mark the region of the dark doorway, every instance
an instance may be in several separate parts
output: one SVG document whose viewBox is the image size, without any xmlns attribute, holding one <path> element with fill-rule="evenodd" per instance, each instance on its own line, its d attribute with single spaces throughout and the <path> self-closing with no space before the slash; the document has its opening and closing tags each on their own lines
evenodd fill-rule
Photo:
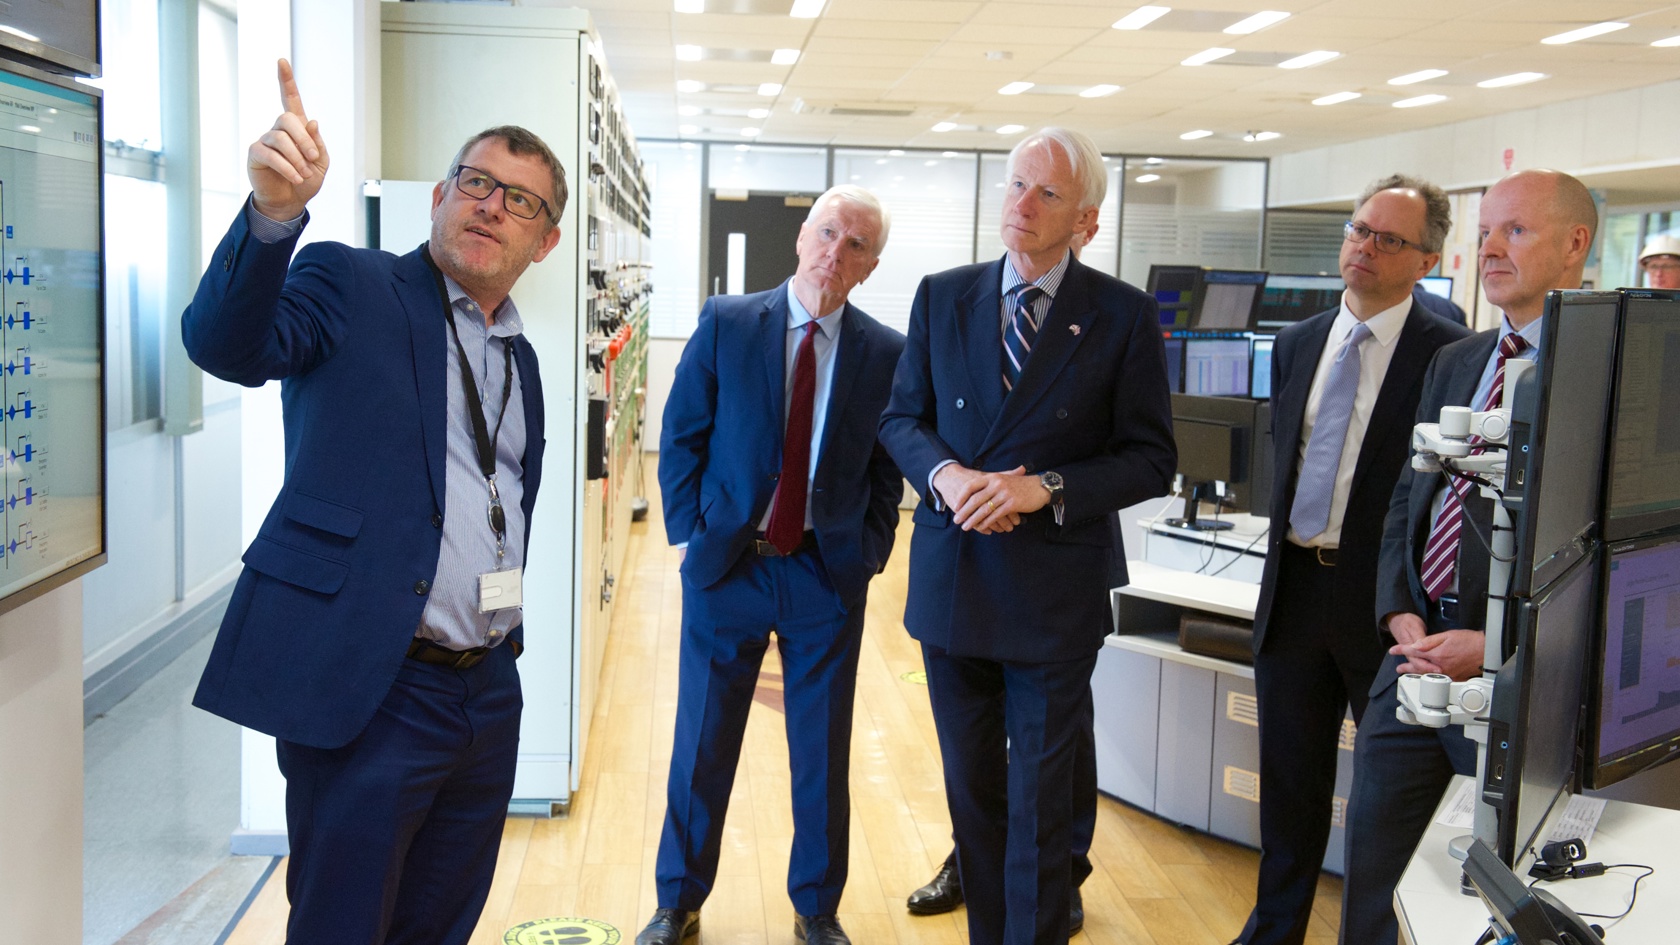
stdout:
<svg viewBox="0 0 1680 945">
<path fill-rule="evenodd" d="M 730 277 L 732 251 L 736 254 L 742 283 L 737 291 L 748 294 L 777 287 L 794 273 L 797 263 L 795 245 L 800 227 L 809 213 L 813 196 L 753 193 L 744 198 L 712 196 L 710 203 L 708 247 L 709 270 L 706 284 L 708 295 L 732 292 Z"/>
</svg>

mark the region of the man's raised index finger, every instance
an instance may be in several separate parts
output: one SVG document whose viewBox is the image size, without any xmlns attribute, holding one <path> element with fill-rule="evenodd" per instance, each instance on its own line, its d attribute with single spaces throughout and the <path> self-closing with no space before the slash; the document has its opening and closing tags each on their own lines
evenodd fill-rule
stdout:
<svg viewBox="0 0 1680 945">
<path fill-rule="evenodd" d="M 306 115 L 296 83 L 291 64 L 283 58 L 278 61 L 278 76 L 283 106 L 283 111 L 303 117 Z"/>
</svg>

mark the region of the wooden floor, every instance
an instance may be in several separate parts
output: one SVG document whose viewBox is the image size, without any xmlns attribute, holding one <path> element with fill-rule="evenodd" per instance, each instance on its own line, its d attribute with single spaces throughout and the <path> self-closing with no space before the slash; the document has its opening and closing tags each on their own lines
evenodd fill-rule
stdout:
<svg viewBox="0 0 1680 945">
<path fill-rule="evenodd" d="M 509 817 L 492 891 L 471 945 L 500 945 L 510 927 L 550 917 L 588 917 L 619 928 L 627 945 L 656 907 L 653 875 L 676 702 L 680 599 L 676 553 L 665 546 L 655 495 L 649 522 L 634 526 L 620 604 L 606 649 L 598 703 L 579 789 L 567 818 Z M 958 945 L 966 940 L 965 913 L 915 918 L 904 909 L 904 897 L 929 879 L 951 846 L 938 749 L 925 686 L 907 677 L 922 670 L 919 651 L 902 627 L 910 526 L 905 515 L 891 564 L 872 584 L 858 679 L 852 754 L 851 869 L 839 918 L 857 945 Z M 1175 826 L 1104 796 L 1091 855 L 1095 871 L 1082 887 L 1087 919 L 1081 936 L 1094 945 L 1223 945 L 1239 933 L 1253 900 L 1257 858 L 1255 851 Z M 787 751 L 780 704 L 780 667 L 772 651 L 764 666 L 731 805 L 716 888 L 703 910 L 701 945 L 792 945 L 793 912 L 784 888 L 792 832 Z M 228 940 L 228 945 L 278 945 L 283 942 L 286 908 L 282 863 Z M 1335 945 L 1341 882 L 1321 876 L 1308 945 Z M 522 935 L 510 945 L 530 945 L 534 938 Z"/>
</svg>

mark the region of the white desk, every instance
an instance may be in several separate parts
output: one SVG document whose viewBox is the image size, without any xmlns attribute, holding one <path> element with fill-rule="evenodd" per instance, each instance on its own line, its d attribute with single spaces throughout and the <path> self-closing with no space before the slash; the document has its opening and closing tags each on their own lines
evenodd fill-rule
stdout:
<svg viewBox="0 0 1680 945">
<path fill-rule="evenodd" d="M 1151 562 L 1177 571 L 1207 574 L 1218 572 L 1218 576 L 1256 584 L 1260 581 L 1267 545 L 1265 534 L 1269 525 L 1268 519 L 1243 513 L 1224 518 L 1235 527 L 1220 531 L 1199 531 L 1166 524 L 1165 517 L 1140 520 L 1136 523 L 1143 532 L 1142 557 Z"/>
<path fill-rule="evenodd" d="M 1640 883 L 1635 909 L 1620 922 L 1591 918 L 1586 921 L 1606 927 L 1606 945 L 1652 945 L 1680 941 L 1680 811 L 1609 800 L 1593 839 L 1588 844 L 1588 862 L 1646 864 L 1657 871 Z M 1458 891 L 1462 865 L 1447 852 L 1448 841 L 1469 831 L 1432 822 L 1396 889 L 1395 903 L 1400 922 L 1401 940 L 1412 945 L 1469 945 L 1488 924 L 1488 911 L 1480 899 Z M 1577 913 L 1613 915 L 1626 909 L 1637 870 L 1614 870 L 1598 877 L 1540 884 Z M 1443 807 L 1469 778 L 1456 776 L 1443 798 Z M 1528 862 L 1522 862 L 1519 876 L 1526 885 Z"/>
</svg>

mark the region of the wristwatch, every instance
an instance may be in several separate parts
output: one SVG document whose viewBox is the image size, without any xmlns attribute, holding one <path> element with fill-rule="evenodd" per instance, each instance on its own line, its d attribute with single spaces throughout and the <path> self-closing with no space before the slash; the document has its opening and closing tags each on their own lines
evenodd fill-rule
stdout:
<svg viewBox="0 0 1680 945">
<path fill-rule="evenodd" d="M 1059 473 L 1052 471 L 1047 471 L 1040 474 L 1039 479 L 1044 488 L 1050 493 L 1050 504 L 1059 508 L 1063 504 L 1064 494 L 1064 479 Z"/>
</svg>

